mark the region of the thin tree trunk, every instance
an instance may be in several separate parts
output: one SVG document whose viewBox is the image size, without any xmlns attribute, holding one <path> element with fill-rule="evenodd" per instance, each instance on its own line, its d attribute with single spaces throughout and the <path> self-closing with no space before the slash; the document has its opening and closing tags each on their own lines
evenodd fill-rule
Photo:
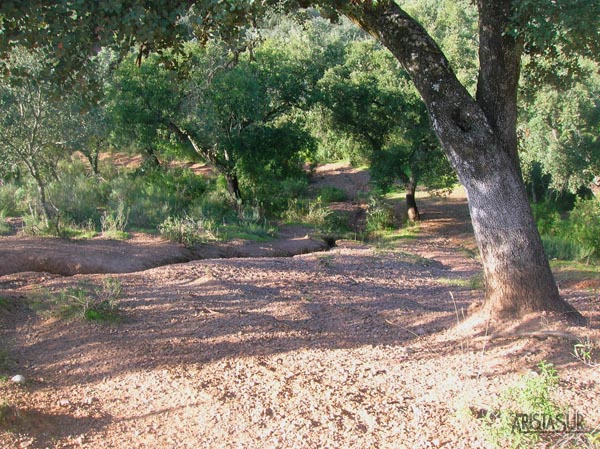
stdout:
<svg viewBox="0 0 600 449">
<path fill-rule="evenodd" d="M 405 187 L 406 193 L 406 202 L 408 219 L 411 221 L 418 221 L 421 219 L 420 215 L 415 198 L 416 184 L 412 179 Z"/>
<path fill-rule="evenodd" d="M 241 189 L 240 191 L 238 176 L 234 173 L 225 173 L 224 177 L 225 176 L 229 193 L 232 195 L 238 205 L 241 204 L 242 200 Z"/>
<path fill-rule="evenodd" d="M 51 215 L 51 210 L 49 205 L 47 201 L 47 198 L 44 186 L 39 182 L 37 178 L 35 178 L 37 187 L 38 195 L 40 203 L 44 217 L 45 224 L 48 225 Z"/>
<path fill-rule="evenodd" d="M 88 152 L 87 151 L 83 153 L 87 159 L 94 175 L 99 175 L 99 153 L 100 155 L 99 147 Z"/>
<path fill-rule="evenodd" d="M 180 127 L 174 122 L 170 122 L 169 127 L 181 140 L 190 144 L 196 153 L 211 163 L 216 170 L 223 174 L 226 180 L 228 192 L 232 195 L 236 203 L 236 208 L 238 208 L 242 201 L 242 196 L 237 175 L 228 167 L 224 164 L 219 162 L 212 152 L 209 150 L 203 149 L 192 135 L 188 132 Z"/>
<path fill-rule="evenodd" d="M 155 150 L 153 148 L 147 147 L 149 148 L 145 148 L 143 157 L 144 159 L 144 163 L 148 166 L 154 168 L 160 168 L 161 166 L 160 160 L 159 160 Z"/>
<path fill-rule="evenodd" d="M 40 175 L 37 165 L 35 161 L 30 161 L 24 160 L 26 166 L 30 174 L 33 178 L 36 184 L 36 188 L 38 192 L 38 197 L 42 210 L 43 217 L 45 226 L 48 227 L 52 222 L 55 216 L 54 209 L 50 205 L 47 199 L 46 186 Z"/>
<path fill-rule="evenodd" d="M 497 318 L 521 316 L 529 312 L 549 311 L 565 313 L 580 319 L 578 312 L 561 298 L 545 255 L 529 204 L 521 175 L 516 146 L 516 91 L 518 80 L 521 45 L 504 32 L 511 17 L 512 0 L 479 0 L 480 20 L 480 71 L 477 100 L 473 99 L 456 77 L 443 53 L 423 28 L 393 1 L 366 2 L 345 10 L 348 15 L 389 49 L 405 68 L 425 102 L 435 131 L 450 162 L 467 192 L 472 221 L 484 268 L 486 284 L 486 306 Z"/>
</svg>

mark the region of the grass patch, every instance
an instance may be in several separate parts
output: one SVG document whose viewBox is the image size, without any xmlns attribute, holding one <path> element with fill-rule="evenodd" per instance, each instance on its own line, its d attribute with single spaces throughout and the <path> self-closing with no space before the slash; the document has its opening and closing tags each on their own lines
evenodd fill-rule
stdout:
<svg viewBox="0 0 600 449">
<path fill-rule="evenodd" d="M 395 243 L 415 239 L 418 235 L 420 231 L 420 227 L 418 223 L 415 223 L 402 228 L 396 229 L 390 229 L 381 231 L 376 234 L 379 243 L 383 245 L 387 244 L 391 246 Z"/>
<path fill-rule="evenodd" d="M 325 222 L 322 226 L 320 226 L 315 234 L 316 236 L 325 240 L 338 240 L 342 239 L 355 240 L 359 240 L 359 235 L 353 227 L 352 228 L 351 221 L 352 213 L 347 211 L 336 211 L 334 210 L 326 217 Z"/>
<path fill-rule="evenodd" d="M 448 286 L 456 287 L 467 288 L 474 290 L 485 290 L 485 284 L 484 277 L 482 271 L 468 278 L 438 278 L 437 282 L 443 285 Z"/>
<path fill-rule="evenodd" d="M 243 216 L 232 223 L 217 223 L 213 220 L 208 218 L 202 218 L 196 219 L 190 216 L 186 216 L 182 218 L 176 217 L 168 217 L 159 227 L 160 234 L 167 239 L 171 241 L 184 244 L 187 247 L 192 247 L 197 244 L 212 241 L 221 241 L 225 240 L 238 239 L 262 242 L 272 240 L 277 231 L 275 227 L 268 226 L 266 222 L 261 223 L 259 219 L 251 220 Z"/>
<path fill-rule="evenodd" d="M 83 229 L 75 227 L 67 227 L 61 229 L 58 235 L 59 237 L 67 239 L 71 239 L 82 240 L 91 239 L 97 236 L 99 234 L 95 230 L 91 230 Z"/>
<path fill-rule="evenodd" d="M 0 404 L 0 426 L 4 427 L 8 422 L 13 414 L 13 408 L 9 403 L 5 402 L 4 402 Z"/>
<path fill-rule="evenodd" d="M 203 218 L 199 219 L 195 219 L 189 216 L 184 217 L 168 217 L 159 227 L 159 231 L 162 236 L 171 241 L 183 244 L 187 247 L 191 247 L 202 242 L 219 240 L 219 231 L 216 223 L 212 220 Z"/>
<path fill-rule="evenodd" d="M 423 267 L 427 267 L 436 265 L 439 265 L 439 262 L 414 254 L 398 250 L 379 247 L 375 247 L 376 253 L 392 255 L 399 261 L 402 262 Z"/>
<path fill-rule="evenodd" d="M 469 287 L 474 290 L 478 290 L 485 291 L 485 279 L 484 274 L 483 272 L 479 272 L 469 278 Z"/>
<path fill-rule="evenodd" d="M 154 228 L 137 226 L 128 226 L 129 233 L 128 234 L 130 237 L 130 233 L 139 233 L 153 235 L 160 235 L 160 231 L 158 228 Z"/>
<path fill-rule="evenodd" d="M 366 231 L 370 234 L 376 234 L 381 231 L 387 231 L 393 229 L 395 225 L 395 219 L 392 206 L 386 202 L 381 197 L 373 196 L 369 199 L 366 214 Z"/>
<path fill-rule="evenodd" d="M 82 224 L 76 224 L 72 222 L 63 222 L 60 217 L 55 217 L 55 219 L 46 224 L 40 215 L 30 214 L 23 217 L 25 224 L 22 231 L 24 235 L 39 237 L 57 237 L 65 239 L 91 239 L 97 235 L 95 225 L 91 219 Z"/>
<path fill-rule="evenodd" d="M 479 252 L 477 248 L 470 248 L 463 245 L 459 245 L 458 247 L 459 251 L 465 255 L 466 256 L 472 259 L 477 259 L 479 256 Z"/>
<path fill-rule="evenodd" d="M 590 281 L 594 284 L 600 284 L 600 265 L 596 264 L 587 264 L 580 262 L 573 261 L 551 260 L 550 264 L 555 277 L 558 283 L 574 283 L 586 281 Z"/>
<path fill-rule="evenodd" d="M 115 322 L 120 321 L 120 317 L 118 303 L 118 299 L 123 291 L 119 279 L 108 277 L 103 280 L 102 286 L 86 285 L 85 284 L 75 288 L 70 288 L 64 291 L 59 295 L 58 300 L 61 315 L 65 317 L 76 317 L 88 320 L 95 321 Z"/>
<path fill-rule="evenodd" d="M 104 322 L 119 322 L 122 318 L 119 307 L 118 301 L 122 291 L 121 283 L 118 279 L 111 277 L 106 277 L 100 285 L 88 283 L 81 283 L 74 287 L 70 287 L 55 293 L 42 289 L 30 296 L 30 306 L 35 312 L 65 319 L 79 319 Z"/>
<path fill-rule="evenodd" d="M 314 201 L 303 201 L 296 199 L 288 201 L 288 208 L 282 213 L 282 218 L 286 224 L 300 224 L 312 226 L 319 228 L 323 228 L 326 226 L 328 217 L 332 214 L 332 211 L 325 206 L 322 201 L 318 199 Z"/>
<path fill-rule="evenodd" d="M 129 238 L 129 234 L 125 231 L 129 218 L 129 210 L 125 205 L 123 201 L 120 201 L 115 211 L 105 211 L 102 216 L 100 221 L 101 223 L 101 228 L 103 237 L 115 240 L 126 240 Z"/>
<path fill-rule="evenodd" d="M 546 254 L 549 259 L 554 259 L 572 261 L 580 261 L 585 260 L 589 261 L 594 253 L 594 249 L 592 247 L 586 246 L 569 239 L 559 236 L 542 235 L 542 241 Z"/>
<path fill-rule="evenodd" d="M 543 413 L 555 418 L 561 410 L 553 400 L 551 395 L 560 381 L 558 375 L 553 365 L 542 361 L 538 366 L 539 374 L 523 376 L 518 383 L 501 394 L 496 411 L 487 412 L 483 418 L 483 426 L 484 434 L 491 448 L 498 448 L 509 447 L 514 449 L 532 447 L 540 440 L 540 434 L 522 432 L 519 418 L 520 414 Z"/>
<path fill-rule="evenodd" d="M 573 356 L 580 361 L 586 365 L 591 366 L 598 366 L 600 363 L 600 346 L 595 342 L 588 338 L 580 339 L 574 344 L 573 349 Z"/>
<path fill-rule="evenodd" d="M 106 239 L 124 241 L 130 239 L 131 237 L 130 233 L 124 231 L 114 230 L 108 230 L 110 231 L 102 232 L 102 237 Z"/>
<path fill-rule="evenodd" d="M 219 228 L 219 235 L 221 239 L 225 240 L 238 239 L 259 242 L 264 242 L 273 240 L 277 232 L 276 227 L 269 227 L 258 224 L 251 223 L 249 224 L 238 224 L 224 225 Z"/>
<path fill-rule="evenodd" d="M 0 404 L 0 431 L 3 431 L 11 433 L 18 431 L 20 426 L 23 422 L 25 415 L 19 408 L 6 401 L 2 401 Z"/>
<path fill-rule="evenodd" d="M 329 254 L 324 254 L 326 255 L 321 255 L 317 256 L 318 263 L 320 267 L 327 268 L 332 268 L 334 265 L 333 260 L 334 262 L 334 258 L 333 256 Z"/>
<path fill-rule="evenodd" d="M 395 191 L 391 191 L 385 194 L 384 198 L 388 200 L 395 201 L 404 200 L 405 198 L 405 192 L 402 190 L 397 190 Z"/>
<path fill-rule="evenodd" d="M 415 239 L 418 235 L 420 231 L 420 226 L 417 222 L 398 229 L 387 229 L 376 231 L 367 232 L 364 236 L 364 240 L 374 241 L 378 249 L 385 250 L 394 250 L 400 244 Z"/>
<path fill-rule="evenodd" d="M 457 278 L 438 278 L 437 281 L 439 283 L 446 286 L 460 287 L 463 288 L 469 288 L 471 284 L 469 279 Z"/>
<path fill-rule="evenodd" d="M 326 204 L 336 202 L 344 202 L 347 198 L 347 193 L 343 190 L 339 188 L 331 186 L 326 186 L 319 190 L 317 198 L 322 202 Z"/>
</svg>

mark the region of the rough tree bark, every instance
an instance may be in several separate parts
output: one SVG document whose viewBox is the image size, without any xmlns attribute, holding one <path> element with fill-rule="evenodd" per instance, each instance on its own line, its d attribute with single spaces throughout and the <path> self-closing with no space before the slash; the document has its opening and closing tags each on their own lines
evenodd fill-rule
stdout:
<svg viewBox="0 0 600 449">
<path fill-rule="evenodd" d="M 421 217 L 419 212 L 415 198 L 416 186 L 417 184 L 415 178 L 411 175 L 408 183 L 405 183 L 406 199 L 407 213 L 409 221 L 419 221 Z"/>
<path fill-rule="evenodd" d="M 236 174 L 232 172 L 225 172 L 224 175 L 227 183 L 227 187 L 228 191 L 232 196 L 235 200 L 238 205 L 242 202 L 242 197 L 238 178 Z"/>
<path fill-rule="evenodd" d="M 407 14 L 394 1 L 354 2 L 352 7 L 341 10 L 390 50 L 407 71 L 427 106 L 434 129 L 451 164 L 466 189 L 475 235 L 483 263 L 486 285 L 486 307 L 497 318 L 518 317 L 530 312 L 549 311 L 563 313 L 577 319 L 581 318 L 578 312 L 561 298 L 548 263 L 532 214 L 521 175 L 517 152 L 516 122 L 517 108 L 517 87 L 520 69 L 521 43 L 505 33 L 510 20 L 512 0 L 479 0 L 480 32 L 480 69 L 476 100 L 471 96 L 455 76 L 444 54 L 419 23 Z"/>
<path fill-rule="evenodd" d="M 404 173 L 400 173 L 399 177 L 403 184 L 406 194 L 406 198 L 407 216 L 410 221 L 419 221 L 421 217 L 418 209 L 415 197 L 416 190 L 417 184 L 417 178 L 413 171 L 409 176 Z"/>
</svg>

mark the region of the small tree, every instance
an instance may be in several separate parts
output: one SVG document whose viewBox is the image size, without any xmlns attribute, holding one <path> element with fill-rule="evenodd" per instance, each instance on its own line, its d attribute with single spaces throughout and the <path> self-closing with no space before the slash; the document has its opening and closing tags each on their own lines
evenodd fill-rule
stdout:
<svg viewBox="0 0 600 449">
<path fill-rule="evenodd" d="M 68 98 L 62 97 L 59 89 L 48 81 L 51 66 L 43 53 L 18 47 L 13 49 L 8 58 L 3 61 L 5 75 L 0 81 L 0 150 L 3 159 L 24 165 L 34 181 L 37 189 L 39 203 L 46 225 L 53 224 L 57 212 L 48 199 L 47 185 L 50 180 L 58 178 L 56 167 L 59 160 L 63 157 L 71 139 L 70 129 L 73 125 L 73 117 Z"/>
<path fill-rule="evenodd" d="M 348 135 L 357 140 L 366 158 L 370 160 L 373 179 L 386 191 L 397 179 L 401 182 L 406 192 L 407 213 L 410 220 L 420 220 L 420 215 L 415 198 L 416 185 L 421 182 L 432 188 L 447 188 L 457 180 L 445 158 L 430 126 L 425 108 L 407 77 L 397 69 L 392 57 L 373 41 L 349 43 L 343 63 L 330 69 L 319 83 L 321 104 L 326 106 L 324 126 L 333 128 L 343 135 Z"/>
<path fill-rule="evenodd" d="M 130 141 L 156 159 L 156 151 L 172 142 L 173 137 L 201 158 L 207 161 L 226 178 L 229 191 L 237 203 L 242 201 L 242 178 L 248 187 L 286 177 L 299 175 L 302 161 L 299 155 L 313 147 L 310 137 L 293 113 L 307 98 L 303 72 L 306 60 L 293 60 L 290 55 L 266 44 L 254 49 L 253 54 L 232 54 L 225 46 L 213 43 L 201 48 L 193 43 L 185 47 L 186 55 L 174 57 L 176 64 L 167 65 L 161 57 L 151 56 L 138 67 L 132 58 L 127 59 L 118 69 L 108 95 L 111 99 L 109 109 L 117 125 L 116 130 L 121 142 Z"/>
</svg>

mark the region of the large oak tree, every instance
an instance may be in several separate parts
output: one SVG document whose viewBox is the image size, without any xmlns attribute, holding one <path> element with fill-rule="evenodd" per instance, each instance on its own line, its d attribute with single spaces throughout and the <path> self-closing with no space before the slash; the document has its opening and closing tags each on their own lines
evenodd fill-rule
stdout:
<svg viewBox="0 0 600 449">
<path fill-rule="evenodd" d="M 5 45 L 15 41 L 39 45 L 43 42 L 56 52 L 61 67 L 82 63 L 86 50 L 110 43 L 125 46 L 138 45 L 140 52 L 179 42 L 184 34 L 192 30 L 202 43 L 214 33 L 237 39 L 239 26 L 256 21 L 258 15 L 271 5 L 294 7 L 317 6 L 327 15 L 345 14 L 390 50 L 408 73 L 425 103 L 435 131 L 450 162 L 467 191 L 473 225 L 485 272 L 487 308 L 497 317 L 519 316 L 529 312 L 548 311 L 579 317 L 578 312 L 559 296 L 530 208 L 521 174 L 517 149 L 517 92 L 523 51 L 550 58 L 579 51 L 597 55 L 599 4 L 588 0 L 566 0 L 555 2 L 540 0 L 477 0 L 479 19 L 479 71 L 476 94 L 472 96 L 458 79 L 440 47 L 421 25 L 393 0 L 314 1 L 224 0 L 184 1 L 145 1 L 123 0 L 91 2 L 49 1 L 16 2 L 8 0 L 0 8 L 0 27 Z"/>
</svg>

